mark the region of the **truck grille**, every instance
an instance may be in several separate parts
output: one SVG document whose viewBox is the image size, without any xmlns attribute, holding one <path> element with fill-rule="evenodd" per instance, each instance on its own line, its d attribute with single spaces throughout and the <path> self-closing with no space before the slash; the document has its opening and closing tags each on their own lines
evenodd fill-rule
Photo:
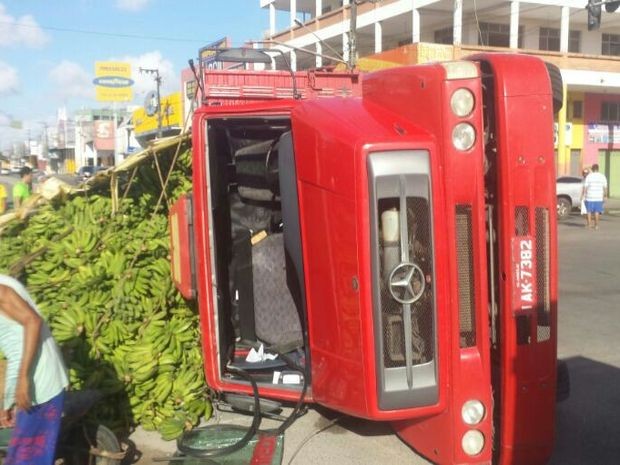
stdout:
<svg viewBox="0 0 620 465">
<path fill-rule="evenodd" d="M 373 259 L 373 308 L 380 409 L 391 409 L 427 405 L 435 402 L 438 396 L 436 365 L 436 316 L 434 288 L 434 259 L 429 158 L 426 151 L 396 151 L 370 154 L 368 163 L 369 177 L 371 228 L 371 248 Z"/>
<path fill-rule="evenodd" d="M 466 348 L 474 346 L 476 342 L 475 319 L 475 301 L 474 292 L 476 283 L 473 266 L 472 218 L 472 210 L 470 205 L 456 205 L 456 249 L 458 281 L 459 318 L 460 340 L 460 348 Z"/>
<path fill-rule="evenodd" d="M 549 209 L 537 206 L 534 210 L 534 218 L 530 225 L 530 208 L 518 205 L 515 209 L 515 232 L 517 237 L 531 237 L 534 243 L 533 250 L 535 280 L 533 281 L 534 299 L 532 311 L 522 312 L 515 316 L 517 343 L 523 345 L 547 341 L 551 339 L 551 318 L 549 254 L 550 240 Z"/>
<path fill-rule="evenodd" d="M 407 249 L 404 254 L 409 262 L 417 266 L 412 277 L 412 291 L 399 289 L 395 292 L 401 300 L 412 300 L 416 298 L 415 302 L 408 304 L 395 300 L 390 291 L 390 275 L 403 257 L 402 246 L 383 242 L 379 250 L 380 255 L 381 293 L 384 345 L 387 349 L 384 353 L 384 363 L 386 367 L 402 367 L 407 365 L 406 339 L 410 339 L 410 358 L 409 365 L 417 365 L 428 362 L 434 356 L 432 318 L 433 297 L 431 283 L 427 282 L 432 274 L 429 207 L 427 200 L 422 198 L 406 198 L 406 221 L 407 231 L 405 245 Z M 379 200 L 379 212 L 398 212 L 399 198 Z M 407 278 L 407 270 L 403 269 L 402 273 L 397 272 L 392 278 L 392 282 L 400 276 Z M 389 257 L 386 251 L 391 246 L 399 253 Z M 411 338 L 406 338 L 405 332 L 409 332 Z"/>
<path fill-rule="evenodd" d="M 537 315 L 537 341 L 541 342 L 549 340 L 551 336 L 551 318 L 550 299 L 549 276 L 549 264 L 550 260 L 549 255 L 549 211 L 545 208 L 538 207 L 535 211 L 536 243 L 536 287 L 537 303 L 536 307 Z"/>
</svg>

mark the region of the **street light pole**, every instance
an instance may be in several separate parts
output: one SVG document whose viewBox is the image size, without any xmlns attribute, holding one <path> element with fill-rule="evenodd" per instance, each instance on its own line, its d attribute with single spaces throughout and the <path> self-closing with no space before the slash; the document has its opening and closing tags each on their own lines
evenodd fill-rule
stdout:
<svg viewBox="0 0 620 465">
<path fill-rule="evenodd" d="M 139 71 L 142 73 L 154 75 L 154 77 L 156 84 L 157 108 L 157 121 L 158 125 L 157 134 L 157 138 L 162 138 L 162 125 L 161 102 L 160 89 L 162 80 L 158 68 L 151 68 L 149 69 L 140 67 Z"/>
</svg>

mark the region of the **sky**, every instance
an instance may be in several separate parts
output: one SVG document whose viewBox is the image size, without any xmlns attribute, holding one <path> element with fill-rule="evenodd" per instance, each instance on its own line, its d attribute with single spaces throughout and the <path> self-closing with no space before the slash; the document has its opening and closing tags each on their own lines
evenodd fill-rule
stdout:
<svg viewBox="0 0 620 465">
<path fill-rule="evenodd" d="M 54 124 L 59 108 L 66 108 L 69 115 L 82 108 L 103 108 L 111 105 L 95 101 L 94 67 L 95 61 L 124 61 L 132 64 L 134 103 L 141 105 L 147 92 L 155 89 L 154 77 L 139 73 L 139 68 L 158 68 L 162 78 L 162 96 L 180 89 L 180 71 L 187 66 L 188 59 L 196 57 L 198 48 L 228 36 L 235 47 L 251 39 L 260 40 L 269 26 L 268 10 L 259 8 L 259 0 L 0 0 L 0 150 L 5 149 L 15 141 L 40 135 L 45 124 Z M 22 121 L 23 129 L 14 129 L 10 125 L 12 121 Z"/>
</svg>

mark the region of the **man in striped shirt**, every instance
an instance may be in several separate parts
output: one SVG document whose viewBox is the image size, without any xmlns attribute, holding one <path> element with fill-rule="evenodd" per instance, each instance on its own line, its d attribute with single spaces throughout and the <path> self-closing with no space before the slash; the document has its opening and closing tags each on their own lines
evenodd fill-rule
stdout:
<svg viewBox="0 0 620 465">
<path fill-rule="evenodd" d="M 607 196 L 607 181 L 605 176 L 599 172 L 599 165 L 597 164 L 592 165 L 592 170 L 587 176 L 584 182 L 582 195 L 582 199 L 585 199 L 585 204 L 587 212 L 587 227 L 597 229 L 599 228 L 599 217 L 603 212 L 603 204 L 604 200 Z M 592 214 L 594 220 L 592 223 Z"/>
</svg>

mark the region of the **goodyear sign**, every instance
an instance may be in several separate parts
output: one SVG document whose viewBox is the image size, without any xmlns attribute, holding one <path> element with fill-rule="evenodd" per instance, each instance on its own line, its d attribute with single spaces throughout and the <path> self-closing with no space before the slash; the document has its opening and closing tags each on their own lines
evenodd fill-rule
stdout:
<svg viewBox="0 0 620 465">
<path fill-rule="evenodd" d="M 116 102 L 118 101 L 123 102 L 131 101 L 133 98 L 131 85 L 135 82 L 131 79 L 131 66 L 129 63 L 117 62 L 95 62 L 95 78 L 93 81 L 96 87 L 96 98 L 99 101 Z"/>
<path fill-rule="evenodd" d="M 161 108 L 162 128 L 178 128 L 182 126 L 183 122 L 183 116 L 181 98 L 181 92 L 177 92 L 161 98 Z M 145 108 L 141 107 L 134 111 L 132 116 L 133 118 L 134 130 L 137 137 L 156 132 L 158 128 L 158 117 L 157 113 L 151 116 L 148 115 Z"/>
</svg>

